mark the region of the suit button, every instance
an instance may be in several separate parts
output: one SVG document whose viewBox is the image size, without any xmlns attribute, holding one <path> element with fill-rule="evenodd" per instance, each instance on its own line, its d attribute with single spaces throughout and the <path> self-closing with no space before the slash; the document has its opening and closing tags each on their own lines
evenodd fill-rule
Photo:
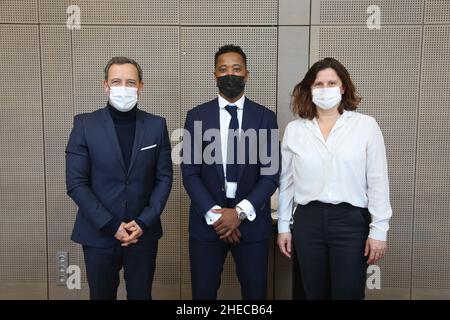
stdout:
<svg viewBox="0 0 450 320">
<path fill-rule="evenodd" d="M 129 181 L 127 179 L 125 183 L 127 185 L 129 185 Z"/>
<path fill-rule="evenodd" d="M 122 205 L 123 208 L 127 207 L 126 206 L 126 202 L 123 202 Z"/>
<path fill-rule="evenodd" d="M 221 190 L 223 192 L 226 190 L 222 187 Z"/>
</svg>

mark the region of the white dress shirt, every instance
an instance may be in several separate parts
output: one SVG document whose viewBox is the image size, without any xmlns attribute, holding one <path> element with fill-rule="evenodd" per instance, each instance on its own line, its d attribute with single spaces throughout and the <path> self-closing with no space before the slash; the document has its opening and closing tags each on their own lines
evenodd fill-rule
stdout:
<svg viewBox="0 0 450 320">
<path fill-rule="evenodd" d="M 344 111 L 333 127 L 326 141 L 324 139 L 316 120 L 298 119 L 289 123 L 285 131 L 281 149 L 282 159 L 282 170 L 280 178 L 280 191 L 278 213 L 278 233 L 290 232 L 290 226 L 294 209 L 294 203 L 304 205 L 312 201 L 317 201 L 334 204 L 346 202 L 358 207 L 368 208 L 371 218 L 369 238 L 386 241 L 392 211 L 389 198 L 389 187 L 385 146 L 381 131 L 375 119 L 369 116 L 350 111 Z"/>
<path fill-rule="evenodd" d="M 219 114 L 220 118 L 221 146 L 225 184 L 226 198 L 235 198 L 237 187 L 237 182 L 230 182 L 226 181 L 226 164 L 228 132 L 229 126 L 231 119 L 231 114 L 224 108 L 228 105 L 235 105 L 237 108 L 237 116 L 240 130 L 242 127 L 242 123 L 243 111 L 245 99 L 245 95 L 235 102 L 231 103 L 219 95 L 218 100 L 220 110 Z M 251 221 L 255 220 L 256 214 L 253 205 L 248 200 L 244 199 L 238 205 L 247 215 L 247 219 Z M 211 211 L 213 209 L 220 209 L 220 206 L 216 205 L 204 215 L 208 224 L 212 224 L 220 218 L 222 214 L 216 214 Z"/>
</svg>

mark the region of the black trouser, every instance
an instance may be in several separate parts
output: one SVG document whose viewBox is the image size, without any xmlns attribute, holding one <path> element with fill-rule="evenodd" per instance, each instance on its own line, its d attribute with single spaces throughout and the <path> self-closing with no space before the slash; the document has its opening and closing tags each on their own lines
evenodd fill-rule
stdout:
<svg viewBox="0 0 450 320">
<path fill-rule="evenodd" d="M 229 244 L 222 240 L 218 239 L 210 242 L 200 241 L 190 237 L 189 242 L 190 263 L 192 283 L 192 298 L 195 300 L 213 300 L 217 299 L 217 293 L 220 286 L 223 268 L 228 252 L 231 252 L 235 263 L 237 276 L 241 286 L 241 295 L 244 300 L 263 300 L 267 299 L 267 282 L 268 260 L 268 240 L 264 240 L 257 242 L 246 242 L 243 238 L 239 244 Z M 227 199 L 227 208 L 235 208 L 235 199 Z"/>
<path fill-rule="evenodd" d="M 114 247 L 108 248 L 98 248 L 83 246 L 84 255 L 91 300 L 116 300 L 118 287 L 120 282 L 119 273 L 122 267 L 124 268 L 124 278 L 126 283 L 127 297 L 128 300 L 152 300 L 151 290 L 155 267 L 158 243 L 156 241 L 149 244 L 132 244 L 126 247 L 122 247 L 118 242 Z"/>
<path fill-rule="evenodd" d="M 190 238 L 189 242 L 190 262 L 192 282 L 192 298 L 195 300 L 213 300 L 217 299 L 217 293 L 220 286 L 223 268 L 228 252 L 231 252 L 235 263 L 237 276 L 241 286 L 241 295 L 244 300 L 263 300 L 267 299 L 267 281 L 268 259 L 268 240 L 253 243 L 249 243 L 242 241 L 238 244 L 233 245 L 225 243 L 222 239 L 210 242 L 205 242 Z"/>
<path fill-rule="evenodd" d="M 355 207 L 347 203 L 343 203 L 335 205 L 314 201 L 304 205 L 298 205 L 294 215 L 294 230 L 293 234 L 296 253 L 300 266 L 305 294 L 307 299 L 364 299 L 367 267 L 367 257 L 364 257 L 365 244 L 368 236 L 370 219 L 370 215 L 367 208 Z"/>
</svg>

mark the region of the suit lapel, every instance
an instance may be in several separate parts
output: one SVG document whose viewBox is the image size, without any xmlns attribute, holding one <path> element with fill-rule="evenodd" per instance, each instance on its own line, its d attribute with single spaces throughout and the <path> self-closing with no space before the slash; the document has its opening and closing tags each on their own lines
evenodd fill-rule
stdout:
<svg viewBox="0 0 450 320">
<path fill-rule="evenodd" d="M 206 125 L 204 129 L 206 130 L 210 128 L 217 129 L 219 130 L 219 134 L 220 134 L 220 110 L 219 105 L 217 97 L 212 103 L 211 108 L 212 106 L 211 115 L 212 115 L 211 122 Z M 224 174 L 224 170 L 222 162 L 222 147 L 221 138 L 219 135 L 218 143 L 218 149 L 214 150 L 218 153 L 215 156 L 215 158 L 221 160 L 217 163 L 216 161 L 216 168 L 221 182 L 224 186 L 225 181 Z"/>
<path fill-rule="evenodd" d="M 258 129 L 256 125 L 258 121 L 259 116 L 251 103 L 247 98 L 245 98 L 242 119 L 242 125 L 241 127 L 242 131 L 241 135 L 249 129 L 257 130 Z M 244 164 L 238 164 L 238 188 L 239 186 L 239 182 L 241 179 L 245 170 L 246 165 L 247 163 L 247 159 Z M 248 159 L 250 158 L 250 152 L 249 148 L 251 147 L 248 142 L 249 141 L 245 141 L 245 158 Z M 258 135 L 258 132 L 255 133 Z"/>
<path fill-rule="evenodd" d="M 117 133 L 111 116 L 106 106 L 102 111 L 103 123 L 109 142 L 110 142 L 113 153 L 118 159 L 123 171 L 124 170 L 125 172 L 125 166 L 122 154 L 118 140 Z"/>
<path fill-rule="evenodd" d="M 140 109 L 137 110 L 136 121 L 135 136 L 132 151 L 132 153 L 128 170 L 128 175 L 129 175 L 131 171 L 136 160 L 137 156 L 140 151 L 145 132 L 144 120 L 143 113 Z"/>
</svg>

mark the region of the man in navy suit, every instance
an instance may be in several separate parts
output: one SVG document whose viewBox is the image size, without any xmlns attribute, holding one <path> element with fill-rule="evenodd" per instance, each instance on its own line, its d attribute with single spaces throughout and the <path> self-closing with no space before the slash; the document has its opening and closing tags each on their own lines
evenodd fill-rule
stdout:
<svg viewBox="0 0 450 320">
<path fill-rule="evenodd" d="M 279 169 L 279 154 L 278 131 L 275 113 L 244 96 L 244 87 L 248 77 L 246 55 L 239 46 L 227 45 L 220 48 L 215 55 L 215 75 L 219 92 L 218 98 L 193 108 L 187 113 L 183 143 L 183 162 L 181 166 L 184 186 L 191 200 L 189 226 L 189 248 L 193 299 L 216 299 L 224 263 L 227 254 L 230 250 L 234 259 L 243 299 L 267 299 L 268 240 L 272 230 L 272 222 L 270 212 L 270 197 L 278 187 Z M 199 144 L 197 134 L 201 135 Z"/>
<path fill-rule="evenodd" d="M 75 116 L 73 127 L 66 150 L 66 176 L 67 192 L 79 208 L 71 239 L 82 245 L 83 249 L 91 299 L 116 299 L 119 282 L 119 272 L 123 266 L 128 299 L 151 299 L 151 289 L 155 267 L 158 240 L 162 235 L 160 216 L 164 208 L 172 186 L 172 172 L 171 149 L 165 119 L 139 110 L 137 104 L 138 95 L 143 88 L 141 67 L 134 60 L 123 57 L 113 57 L 105 67 L 104 89 L 109 98 L 107 106 L 94 112 Z"/>
</svg>

